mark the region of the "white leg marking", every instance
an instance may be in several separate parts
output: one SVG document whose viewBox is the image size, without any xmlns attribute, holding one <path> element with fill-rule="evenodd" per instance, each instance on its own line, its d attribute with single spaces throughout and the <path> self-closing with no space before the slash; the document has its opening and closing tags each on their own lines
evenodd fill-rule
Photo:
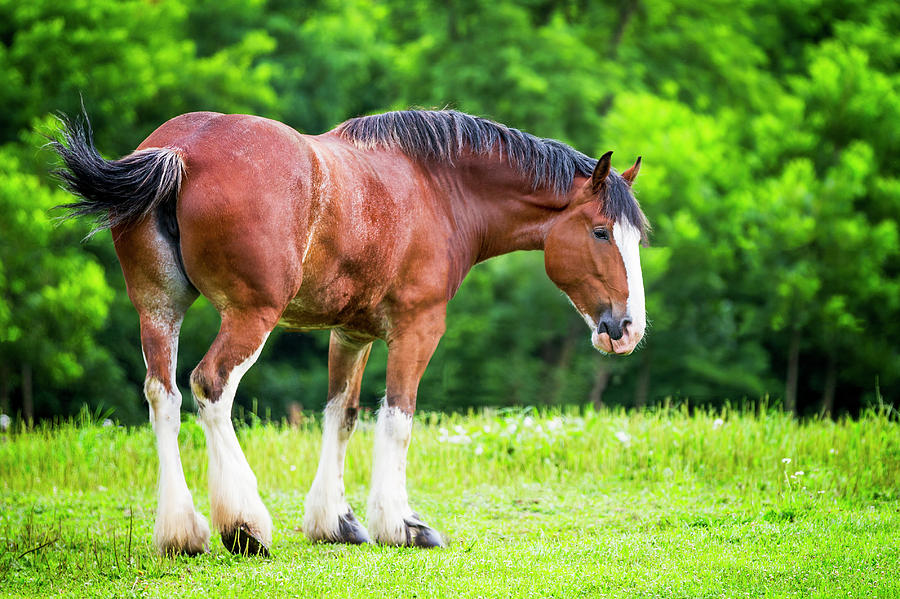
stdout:
<svg viewBox="0 0 900 599">
<path fill-rule="evenodd" d="M 406 480 L 407 452 L 411 438 L 412 424 L 412 417 L 402 412 L 399 408 L 383 405 L 378 414 L 374 447 L 374 459 L 371 488 L 368 506 L 368 529 L 374 541 L 389 544 L 403 545 L 407 543 L 407 531 L 403 520 L 411 518 L 413 513 L 408 503 Z"/>
<path fill-rule="evenodd" d="M 176 387 L 175 393 L 169 393 L 162 382 L 156 379 L 150 379 L 145 382 L 144 392 L 149 405 L 150 419 L 156 436 L 159 461 L 158 505 L 153 537 L 155 544 L 161 553 L 182 552 L 193 554 L 207 551 L 210 533 L 206 519 L 194 509 L 192 496 L 186 484 L 177 443 L 180 421 L 181 396 Z"/>
<path fill-rule="evenodd" d="M 206 434 L 209 457 L 209 485 L 212 524 L 221 532 L 228 531 L 245 524 L 267 546 L 271 546 L 272 534 L 272 519 L 258 495 L 256 478 L 241 449 L 231 419 L 231 412 L 237 386 L 242 377 L 258 358 L 265 342 L 265 337 L 258 349 L 231 372 L 217 402 L 210 402 L 194 390 L 194 395 L 201 407 L 199 417 Z"/>
<path fill-rule="evenodd" d="M 628 297 L 626 305 L 627 313 L 632 322 L 631 328 L 633 333 L 639 340 L 645 331 L 646 325 L 646 315 L 644 290 L 640 260 L 639 249 L 641 234 L 637 228 L 627 222 L 616 221 L 613 228 L 613 235 L 624 263 L 628 285 Z"/>
<path fill-rule="evenodd" d="M 352 510 L 345 500 L 343 476 L 347 444 L 356 427 L 355 421 L 348 427 L 344 417 L 348 392 L 342 392 L 329 401 L 324 412 L 321 455 L 316 476 L 304 504 L 303 531 L 312 540 L 339 540 L 339 518 Z"/>
</svg>

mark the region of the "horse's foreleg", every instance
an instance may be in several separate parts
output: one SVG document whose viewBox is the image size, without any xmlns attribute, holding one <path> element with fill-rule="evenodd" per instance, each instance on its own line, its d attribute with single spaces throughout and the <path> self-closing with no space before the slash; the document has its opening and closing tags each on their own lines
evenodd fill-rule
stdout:
<svg viewBox="0 0 900 599">
<path fill-rule="evenodd" d="M 305 501 L 303 527 L 305 533 L 312 541 L 320 541 L 358 544 L 370 542 L 368 534 L 356 519 L 351 508 L 345 500 L 343 477 L 346 447 L 356 427 L 362 376 L 371 347 L 371 341 L 359 341 L 349 338 L 338 330 L 332 330 L 329 351 L 329 386 L 328 401 L 324 413 L 322 447 L 318 469 L 314 481 Z"/>
<path fill-rule="evenodd" d="M 256 478 L 239 445 L 231 418 L 231 412 L 237 386 L 241 378 L 257 359 L 269 334 L 277 321 L 277 314 L 234 314 L 224 313 L 221 328 L 212 346 L 191 376 L 191 389 L 199 407 L 199 417 L 206 435 L 209 458 L 209 486 L 212 522 L 219 531 L 226 548 L 235 553 L 267 555 L 272 539 L 272 520 L 258 494 Z"/>
<path fill-rule="evenodd" d="M 150 419 L 156 436 L 159 461 L 158 506 L 153 538 L 160 552 L 166 554 L 186 553 L 191 555 L 208 551 L 210 532 L 206 520 L 194 508 L 193 499 L 185 480 L 178 447 L 178 435 L 180 427 L 180 409 L 182 398 L 175 381 L 175 373 L 178 336 L 183 313 L 157 313 L 141 315 L 141 330 L 142 346 L 147 367 L 144 391 L 149 405 Z"/>
<path fill-rule="evenodd" d="M 422 521 L 421 517 L 410 509 L 406 488 L 407 451 L 410 443 L 418 384 L 444 330 L 443 313 L 420 322 L 415 329 L 410 328 L 390 337 L 387 371 L 387 393 L 377 418 L 372 481 L 367 514 L 369 532 L 376 541 L 387 544 L 426 547 L 443 546 L 440 535 Z"/>
</svg>

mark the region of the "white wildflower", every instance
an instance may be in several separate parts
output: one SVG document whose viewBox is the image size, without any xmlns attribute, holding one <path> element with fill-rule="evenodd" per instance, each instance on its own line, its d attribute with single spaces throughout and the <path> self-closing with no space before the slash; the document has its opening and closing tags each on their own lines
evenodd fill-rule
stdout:
<svg viewBox="0 0 900 599">
<path fill-rule="evenodd" d="M 439 432 L 440 436 L 445 437 L 449 435 L 449 433 L 448 429 L 441 427 L 440 429 L 439 427 Z"/>
<path fill-rule="evenodd" d="M 491 426 L 487 424 L 483 426 L 483 432 L 487 434 L 491 432 Z"/>
<path fill-rule="evenodd" d="M 623 431 L 618 431 L 613 434 L 617 440 L 626 445 L 630 444 L 631 436 L 627 432 Z"/>
<path fill-rule="evenodd" d="M 289 468 L 290 471 L 292 472 L 296 471 L 296 465 L 292 464 L 291 464 Z"/>
<path fill-rule="evenodd" d="M 475 449 L 474 452 L 476 455 L 480 455 L 484 453 L 484 448 L 483 446 L 479 444 Z"/>
<path fill-rule="evenodd" d="M 794 474 L 795 477 L 799 477 L 804 475 L 804 471 L 796 471 Z"/>
<path fill-rule="evenodd" d="M 114 425 L 113 421 L 110 419 L 108 418 L 104 420 L 102 424 L 103 427 L 110 427 Z"/>
<path fill-rule="evenodd" d="M 0 430 L 4 431 L 8 430 L 11 423 L 11 417 L 6 414 L 0 414 Z"/>
<path fill-rule="evenodd" d="M 465 429 L 460 425 L 454 425 L 454 430 L 456 433 L 461 435 L 465 433 Z"/>
<path fill-rule="evenodd" d="M 715 430 L 721 428 L 724 424 L 724 420 L 720 418 L 716 418 L 718 419 L 715 419 L 712 426 L 713 430 Z"/>
<path fill-rule="evenodd" d="M 523 420 L 523 426 L 527 428 L 529 428 L 533 426 L 534 422 L 533 418 L 529 416 L 526 416 Z"/>
<path fill-rule="evenodd" d="M 781 462 L 786 465 L 791 463 L 791 458 L 785 457 L 786 458 L 782 458 Z"/>
</svg>

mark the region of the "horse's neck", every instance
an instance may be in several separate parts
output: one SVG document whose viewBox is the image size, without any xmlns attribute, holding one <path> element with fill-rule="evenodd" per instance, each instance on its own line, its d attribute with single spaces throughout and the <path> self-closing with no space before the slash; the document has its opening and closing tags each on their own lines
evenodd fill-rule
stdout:
<svg viewBox="0 0 900 599">
<path fill-rule="evenodd" d="M 475 228 L 470 234 L 476 237 L 479 245 L 475 261 L 479 262 L 492 257 L 521 250 L 542 250 L 547 233 L 554 219 L 569 205 L 571 193 L 564 197 L 544 189 L 531 190 L 531 184 L 518 172 L 504 164 L 494 166 L 456 169 L 456 176 L 461 177 L 460 194 L 454 201 L 456 210 L 476 214 L 478 218 L 463 218 L 456 221 Z"/>
</svg>

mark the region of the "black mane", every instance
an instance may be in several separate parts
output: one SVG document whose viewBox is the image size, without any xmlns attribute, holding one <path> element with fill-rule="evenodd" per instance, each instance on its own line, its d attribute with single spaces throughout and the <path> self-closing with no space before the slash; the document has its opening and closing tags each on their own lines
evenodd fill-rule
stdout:
<svg viewBox="0 0 900 599">
<path fill-rule="evenodd" d="M 532 189 L 545 188 L 561 196 L 567 193 L 576 175 L 590 177 L 598 161 L 557 140 L 540 138 L 493 121 L 452 110 L 431 111 L 421 110 L 406 110 L 350 119 L 337 127 L 337 133 L 344 138 L 365 146 L 379 145 L 400 148 L 405 154 L 416 159 L 452 163 L 466 150 L 480 155 L 497 151 L 505 155 L 509 164 L 524 176 L 531 178 Z M 613 220 L 624 218 L 643 232 L 647 231 L 648 223 L 626 181 L 615 171 L 611 170 L 605 187 L 607 196 L 603 204 L 604 215 Z"/>
</svg>

